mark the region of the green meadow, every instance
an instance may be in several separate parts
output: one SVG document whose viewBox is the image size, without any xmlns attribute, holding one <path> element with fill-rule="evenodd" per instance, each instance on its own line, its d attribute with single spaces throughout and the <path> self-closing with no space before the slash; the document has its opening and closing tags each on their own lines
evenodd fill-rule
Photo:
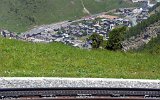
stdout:
<svg viewBox="0 0 160 100">
<path fill-rule="evenodd" d="M 104 50 L 84 50 L 61 44 L 61 43 L 40 44 L 36 43 L 30 43 L 19 41 L 0 38 L 0 76 L 10 77 L 11 76 L 21 77 L 23 76 L 28 77 L 32 76 L 33 77 L 39 76 L 40 77 L 47 77 L 45 76 L 54 77 L 95 77 L 100 78 L 98 77 L 109 78 L 125 78 L 142 79 L 140 78 L 149 79 L 160 79 L 160 54 L 154 55 L 146 53 L 135 53 L 115 52 Z"/>
</svg>

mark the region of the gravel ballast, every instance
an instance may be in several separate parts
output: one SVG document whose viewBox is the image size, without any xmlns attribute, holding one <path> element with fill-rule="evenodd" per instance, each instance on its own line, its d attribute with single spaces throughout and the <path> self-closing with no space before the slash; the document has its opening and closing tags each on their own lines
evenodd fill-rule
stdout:
<svg viewBox="0 0 160 100">
<path fill-rule="evenodd" d="M 0 79 L 0 88 L 46 88 L 63 87 L 98 87 L 115 88 L 149 88 L 160 89 L 160 80 L 148 80 L 130 79 L 116 79 L 98 78 L 44 78 L 36 78 L 38 77 L 32 78 L 22 78 L 24 77 L 19 78 L 19 77 L 14 78 L 4 77 L 6 78 L 2 77 Z"/>
</svg>

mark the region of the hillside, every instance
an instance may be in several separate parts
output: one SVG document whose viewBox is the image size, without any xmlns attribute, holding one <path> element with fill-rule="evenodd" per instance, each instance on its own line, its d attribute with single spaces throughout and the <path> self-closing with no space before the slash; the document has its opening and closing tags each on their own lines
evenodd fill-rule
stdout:
<svg viewBox="0 0 160 100">
<path fill-rule="evenodd" d="M 154 14 L 158 12 L 160 12 L 160 2 L 159 2 L 155 5 L 149 10 L 150 14 L 150 15 Z"/>
<path fill-rule="evenodd" d="M 158 36 L 158 37 L 153 39 L 147 44 L 146 44 L 138 49 L 137 51 L 141 53 L 142 52 L 144 52 L 156 55 L 159 54 L 160 54 L 160 36 Z"/>
<path fill-rule="evenodd" d="M 134 5 L 128 1 L 118 0 L 0 0 L 0 28 L 2 28 L 7 29 L 11 31 L 20 32 L 25 31 L 34 26 L 44 24 L 48 24 L 60 21 L 67 20 L 71 20 L 79 18 L 86 15 L 88 14 L 85 12 L 83 7 L 85 7 L 85 10 L 87 10 L 92 14 L 104 11 L 107 11 L 111 9 L 122 7 L 129 7 L 136 6 Z"/>
<path fill-rule="evenodd" d="M 152 9 L 150 14 L 151 14 L 149 18 L 148 19 L 143 21 L 137 25 L 133 27 L 129 28 L 130 29 L 126 32 L 125 37 L 125 42 L 124 40 L 122 44 L 123 46 L 123 50 L 125 51 L 137 49 L 141 48 L 151 40 L 155 38 L 157 38 L 158 35 L 160 35 L 160 11 L 158 10 L 156 10 L 160 7 L 159 2 L 156 7 L 153 9 Z"/>
<path fill-rule="evenodd" d="M 149 43 L 152 39 L 157 38 L 158 35 L 160 35 L 160 21 L 158 21 L 154 23 L 149 25 L 149 26 L 144 28 L 144 31 L 141 26 L 141 31 L 139 32 L 140 33 L 134 36 L 133 34 L 133 36 L 129 38 L 124 41 L 123 40 L 122 46 L 123 44 L 123 48 L 125 51 L 132 50 L 136 50 L 143 47 L 143 46 L 148 44 L 148 41 Z M 137 28 L 136 30 L 138 30 Z"/>
<path fill-rule="evenodd" d="M 160 65 L 159 63 L 160 61 L 160 56 L 158 55 L 153 55 L 145 53 L 131 53 L 115 52 L 103 50 L 91 50 L 91 51 L 79 49 L 58 43 L 44 44 L 36 44 L 18 41 L 16 40 L 12 40 L 0 38 L 0 76 L 22 76 L 20 77 L 25 76 L 27 77 L 32 76 L 47 76 L 52 77 L 50 76 L 57 77 L 89 77 L 122 78 L 135 78 L 142 79 L 140 78 L 155 79 L 160 79 L 160 73 L 159 75 L 160 69 L 159 70 Z"/>
</svg>

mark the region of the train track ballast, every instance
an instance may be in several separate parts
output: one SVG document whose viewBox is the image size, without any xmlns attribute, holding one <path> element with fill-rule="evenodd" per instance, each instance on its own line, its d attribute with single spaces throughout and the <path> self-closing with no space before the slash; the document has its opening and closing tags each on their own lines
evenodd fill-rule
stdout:
<svg viewBox="0 0 160 100">
<path fill-rule="evenodd" d="M 125 98 L 125 97 L 129 98 L 131 97 L 152 98 L 157 98 L 157 100 L 160 99 L 160 89 L 150 89 L 132 88 L 13 88 L 9 89 L 10 88 L 6 89 L 0 89 L 0 95 L 1 99 L 6 98 L 14 98 L 31 97 L 40 97 L 38 98 L 48 97 L 59 98 L 63 97 L 74 98 L 86 98 L 103 97 L 111 97 L 109 98 L 115 97 L 121 97 Z"/>
</svg>

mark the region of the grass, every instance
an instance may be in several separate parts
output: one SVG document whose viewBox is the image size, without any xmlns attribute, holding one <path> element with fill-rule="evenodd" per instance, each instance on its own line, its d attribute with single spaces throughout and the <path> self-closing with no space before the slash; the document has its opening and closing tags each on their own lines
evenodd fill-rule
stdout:
<svg viewBox="0 0 160 100">
<path fill-rule="evenodd" d="M 148 44 L 146 44 L 138 49 L 139 50 L 134 50 L 140 52 L 144 52 L 149 53 L 155 55 L 160 54 L 160 34 L 157 38 L 153 38 Z"/>
<path fill-rule="evenodd" d="M 136 4 L 131 3 L 129 0 L 128 1 L 126 0 L 83 0 L 86 8 L 92 13 L 101 13 L 99 12 L 107 11 L 119 8 L 132 7 L 134 7 L 138 5 Z M 95 2 L 96 1 L 98 2 Z"/>
<path fill-rule="evenodd" d="M 77 19 L 83 16 L 87 16 L 86 15 L 83 11 L 83 7 L 81 1 L 82 0 L 0 0 L 0 28 L 8 29 L 8 30 L 16 32 L 22 32 L 27 30 L 37 25 L 48 24 L 65 20 L 70 20 Z M 128 7 L 135 6 L 135 5 L 125 1 L 125 2 L 122 0 L 83 0 L 86 7 L 92 14 L 104 11 L 107 11 L 115 8 L 124 7 Z"/>
<path fill-rule="evenodd" d="M 46 76 L 53 77 L 95 77 L 100 78 L 98 77 L 109 78 L 124 78 L 143 79 L 141 78 L 148 79 L 160 79 L 160 73 L 159 75 L 160 69 L 160 55 L 153 55 L 145 53 L 133 53 L 115 52 L 103 50 L 84 50 L 72 47 L 58 43 L 44 44 L 37 44 L 24 42 L 13 40 L 11 40 L 0 38 L 0 76 L 9 77 L 23 77 L 21 76 L 28 77 L 39 77 L 48 77 Z"/>
</svg>

